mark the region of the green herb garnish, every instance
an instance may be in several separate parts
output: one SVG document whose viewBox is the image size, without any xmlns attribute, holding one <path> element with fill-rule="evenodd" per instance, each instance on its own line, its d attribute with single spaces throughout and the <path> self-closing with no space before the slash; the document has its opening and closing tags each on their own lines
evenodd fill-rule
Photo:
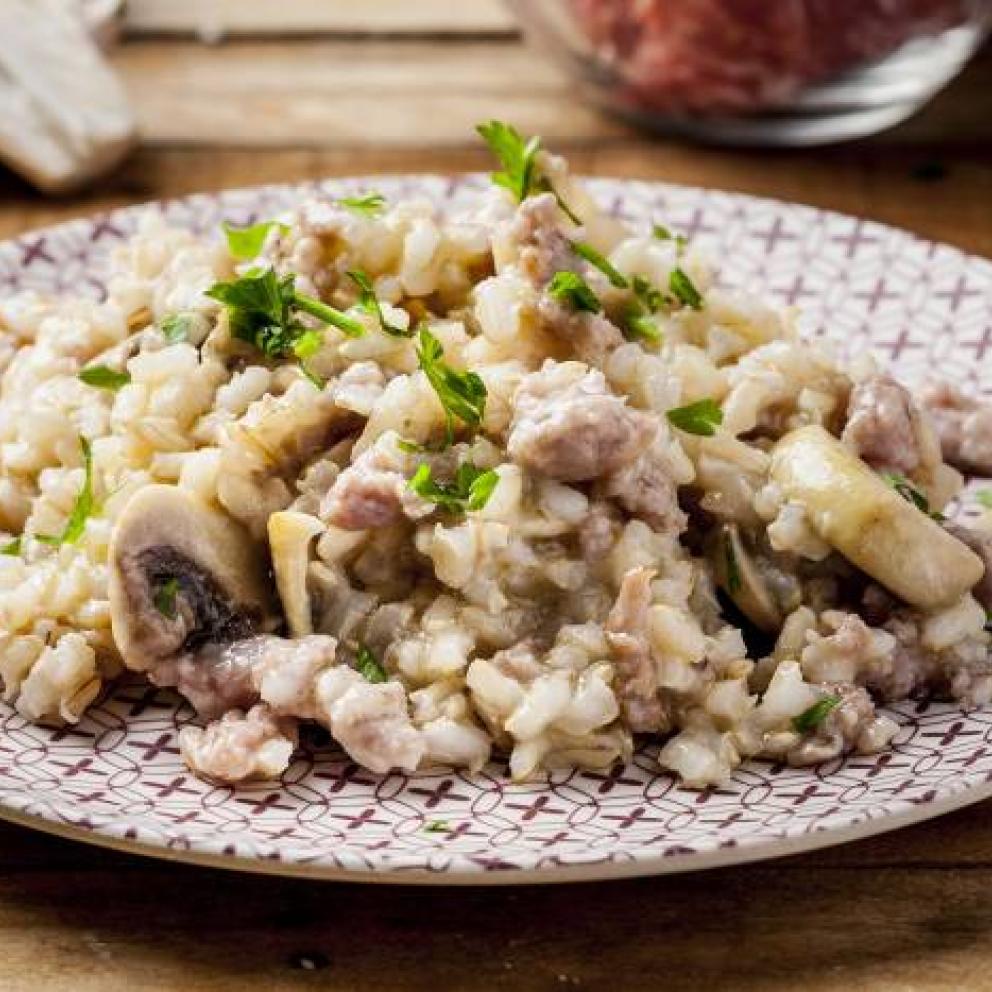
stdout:
<svg viewBox="0 0 992 992">
<path fill-rule="evenodd" d="M 121 371 L 113 369 L 105 365 L 86 366 L 79 371 L 78 378 L 85 384 L 112 392 L 116 392 L 131 382 L 131 375 L 126 371 Z"/>
<path fill-rule="evenodd" d="M 727 585 L 727 591 L 734 596 L 742 590 L 742 581 L 740 569 L 735 552 L 732 536 L 729 531 L 724 531 L 723 538 Z"/>
<path fill-rule="evenodd" d="M 499 480 L 499 475 L 494 469 L 482 470 L 468 461 L 458 467 L 452 484 L 437 483 L 433 478 L 431 466 L 427 464 L 420 465 L 409 483 L 409 488 L 423 499 L 437 504 L 452 512 L 476 511 L 483 508 L 488 501 Z"/>
<path fill-rule="evenodd" d="M 652 234 L 655 239 L 662 241 L 667 241 L 674 240 L 678 251 L 680 252 L 688 245 L 688 240 L 685 235 L 678 233 L 673 233 L 670 229 L 663 225 L 659 224 L 654 224 L 652 230 Z"/>
<path fill-rule="evenodd" d="M 253 272 L 233 281 L 216 283 L 205 294 L 223 304 L 228 310 L 232 333 L 239 339 L 250 342 L 271 359 L 292 355 L 295 342 L 309 331 L 295 316 L 297 312 L 306 313 L 352 337 L 360 337 L 365 331 L 360 322 L 337 309 L 296 291 L 292 273 L 280 279 L 272 268 L 262 272 Z"/>
<path fill-rule="evenodd" d="M 447 820 L 434 820 L 426 823 L 423 828 L 425 833 L 447 833 L 451 832 L 451 827 Z"/>
<path fill-rule="evenodd" d="M 177 614 L 177 598 L 180 588 L 179 580 L 175 577 L 171 577 L 158 587 L 154 594 L 153 599 L 156 610 L 162 615 L 171 619 L 175 618 Z"/>
<path fill-rule="evenodd" d="M 288 233 L 289 229 L 288 225 L 273 221 L 256 223 L 241 229 L 227 223 L 222 224 L 227 241 L 229 251 L 232 257 L 239 260 L 247 260 L 256 258 L 259 254 L 270 231 L 274 228 L 279 229 L 283 234 Z"/>
<path fill-rule="evenodd" d="M 684 305 L 695 310 L 701 310 L 703 306 L 703 298 L 685 272 L 680 268 L 676 268 L 670 273 L 669 288 L 676 299 Z"/>
<path fill-rule="evenodd" d="M 800 733 L 806 733 L 818 727 L 831 711 L 839 705 L 842 701 L 840 697 L 831 695 L 822 698 L 791 720 L 795 730 Z"/>
<path fill-rule="evenodd" d="M 370 683 L 384 683 L 388 681 L 388 674 L 370 650 L 364 645 L 360 645 L 357 651 L 355 665 L 356 670 Z"/>
<path fill-rule="evenodd" d="M 687 433 L 702 436 L 713 436 L 716 432 L 716 428 L 722 423 L 723 417 L 721 408 L 713 399 L 707 398 L 694 403 L 667 411 L 666 418 L 677 428 Z"/>
<path fill-rule="evenodd" d="M 58 547 L 64 544 L 73 544 L 83 535 L 87 520 L 94 511 L 94 500 L 92 482 L 92 453 L 89 441 L 80 435 L 79 442 L 84 461 L 84 482 L 76 498 L 68 519 L 60 535 L 36 535 L 38 540 L 51 546 Z"/>
<path fill-rule="evenodd" d="M 657 344 L 662 341 L 663 335 L 652 317 L 665 303 L 664 295 L 646 279 L 641 276 L 635 276 L 631 283 L 634 293 L 634 299 L 629 303 L 624 312 L 624 326 L 628 338 L 645 340 Z"/>
<path fill-rule="evenodd" d="M 168 343 L 173 344 L 185 341 L 189 336 L 190 328 L 193 321 L 192 315 L 185 313 L 175 313 L 165 317 L 158 323 L 158 329 Z"/>
<path fill-rule="evenodd" d="M 559 207 L 574 224 L 578 225 L 582 222 L 566 204 L 547 178 L 541 174 L 535 159 L 541 147 L 541 137 L 535 136 L 525 140 L 513 126 L 494 120 L 477 126 L 476 130 L 488 145 L 502 166 L 502 171 L 492 173 L 492 181 L 510 191 L 518 203 L 537 193 L 549 192 L 553 194 Z"/>
<path fill-rule="evenodd" d="M 562 303 L 571 306 L 575 311 L 597 313 L 601 311 L 602 306 L 598 298 L 582 277 L 572 271 L 560 271 L 555 273 L 548 286 L 548 291 L 550 295 Z"/>
<path fill-rule="evenodd" d="M 474 372 L 456 370 L 445 362 L 443 348 L 440 341 L 423 325 L 419 333 L 417 352 L 419 364 L 436 393 L 446 414 L 448 444 L 453 442 L 455 417 L 471 428 L 479 426 L 484 416 L 487 393 L 483 380 Z"/>
<path fill-rule="evenodd" d="M 0 555 L 15 557 L 19 557 L 22 552 L 22 547 L 23 541 L 21 536 L 18 536 L 0 548 Z"/>
<path fill-rule="evenodd" d="M 374 217 L 381 213 L 387 204 L 385 198 L 381 193 L 371 192 L 362 196 L 338 198 L 337 203 L 353 212 L 369 217 Z"/>
<path fill-rule="evenodd" d="M 589 244 L 578 242 L 571 242 L 571 247 L 576 254 L 587 261 L 601 272 L 615 288 L 628 288 L 629 283 L 626 277 L 616 269 L 608 259 Z"/>
<path fill-rule="evenodd" d="M 385 317 L 380 303 L 376 295 L 371 281 L 367 274 L 360 270 L 350 270 L 346 273 L 359 289 L 359 304 L 363 310 L 377 320 L 383 332 L 393 337 L 411 337 L 414 332 L 413 328 L 407 330 L 397 325 L 390 324 Z"/>
<path fill-rule="evenodd" d="M 928 499 L 924 493 L 917 488 L 904 476 L 898 473 L 882 472 L 882 478 L 894 491 L 904 499 L 912 504 L 919 510 L 937 522 L 942 522 L 946 519 L 942 513 L 931 510 Z"/>
</svg>

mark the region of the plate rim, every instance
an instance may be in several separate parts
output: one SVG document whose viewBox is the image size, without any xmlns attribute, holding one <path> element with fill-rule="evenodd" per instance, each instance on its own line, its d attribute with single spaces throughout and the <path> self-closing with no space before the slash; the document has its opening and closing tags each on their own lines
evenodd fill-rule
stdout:
<svg viewBox="0 0 992 992">
<path fill-rule="evenodd" d="M 789 837 L 771 837 L 707 850 L 651 855 L 644 849 L 622 861 L 588 859 L 570 863 L 523 867 L 510 864 L 498 871 L 461 859 L 442 869 L 366 863 L 352 867 L 326 862 L 307 862 L 183 847 L 115 834 L 109 825 L 80 826 L 62 821 L 57 814 L 34 813 L 7 802 L 8 791 L 0 786 L 0 820 L 76 842 L 159 860 L 266 875 L 368 884 L 449 885 L 453 886 L 576 883 L 700 871 L 758 862 L 857 841 L 937 817 L 992 797 L 992 777 L 964 774 L 925 802 L 903 802 L 902 807 L 879 815 L 863 814 L 849 823 L 802 832 Z M 339 185 L 448 183 L 449 192 L 486 181 L 487 173 L 469 171 L 445 173 L 430 172 L 351 174 L 198 191 L 99 210 L 53 224 L 30 228 L 0 241 L 0 251 L 9 246 L 19 246 L 26 239 L 69 231 L 120 217 L 132 218 L 153 209 L 169 220 L 169 208 L 209 200 L 223 206 L 226 199 L 274 194 L 321 192 Z M 605 187 L 633 187 L 663 193 L 670 191 L 723 197 L 781 211 L 798 209 L 819 217 L 841 219 L 870 226 L 920 245 L 937 247 L 962 261 L 977 262 L 988 269 L 992 284 L 992 259 L 889 223 L 812 204 L 721 188 L 632 177 L 578 174 L 593 195 Z M 127 824 L 125 817 L 115 823 Z"/>
</svg>

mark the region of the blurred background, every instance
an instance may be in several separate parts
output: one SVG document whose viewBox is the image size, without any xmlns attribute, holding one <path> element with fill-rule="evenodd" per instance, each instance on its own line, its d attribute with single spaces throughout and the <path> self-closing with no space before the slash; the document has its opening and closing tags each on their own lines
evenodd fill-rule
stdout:
<svg viewBox="0 0 992 992">
<path fill-rule="evenodd" d="M 21 125 L 0 124 L 0 149 L 11 170 L 0 175 L 0 237 L 57 219 L 133 202 L 231 186 L 370 172 L 473 170 L 490 164 L 472 129 L 477 122 L 497 116 L 568 154 L 580 172 L 651 178 L 758 193 L 863 214 L 992 256 L 992 53 L 982 43 L 992 17 L 990 0 L 580 0 L 128 0 L 0 0 L 0 29 L 18 34 L 18 55 L 0 53 Z M 103 49 L 80 69 L 71 59 L 88 58 L 51 27 L 71 7 Z M 42 118 L 45 134 L 25 142 L 23 132 Z M 37 187 L 62 192 L 58 199 L 44 199 Z"/>
</svg>

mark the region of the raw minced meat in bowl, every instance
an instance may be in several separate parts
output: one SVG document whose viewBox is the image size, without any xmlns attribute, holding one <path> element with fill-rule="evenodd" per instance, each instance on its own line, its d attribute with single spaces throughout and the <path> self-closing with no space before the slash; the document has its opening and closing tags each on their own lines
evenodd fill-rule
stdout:
<svg viewBox="0 0 992 992">
<path fill-rule="evenodd" d="M 260 223 L 200 237 L 151 215 L 113 260 L 106 301 L 22 295 L 0 301 L 0 674 L 6 699 L 30 721 L 73 723 L 125 668 L 183 694 L 200 718 L 179 733 L 182 756 L 196 774 L 221 783 L 278 777 L 292 759 L 301 722 L 318 722 L 357 763 L 377 773 L 451 766 L 476 771 L 498 753 L 518 781 L 561 767 L 603 769 L 631 758 L 636 737 L 659 739 L 659 764 L 691 788 L 722 783 L 752 756 L 798 765 L 887 748 L 897 728 L 883 704 L 924 695 L 978 708 L 992 699 L 990 636 L 992 521 L 944 519 L 968 472 L 992 475 L 992 411 L 943 382 L 913 394 L 865 356 L 848 365 L 797 333 L 795 313 L 718 286 L 707 258 L 656 216 L 625 225 L 593 200 L 560 159 L 496 121 L 479 128 L 501 162 L 492 185 L 470 209 L 446 213 L 427 200 L 317 196 Z"/>
</svg>

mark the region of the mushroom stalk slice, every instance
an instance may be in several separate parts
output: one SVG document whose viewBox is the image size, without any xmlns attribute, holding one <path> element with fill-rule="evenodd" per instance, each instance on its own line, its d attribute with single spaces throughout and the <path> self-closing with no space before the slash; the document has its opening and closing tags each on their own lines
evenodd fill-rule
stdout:
<svg viewBox="0 0 992 992">
<path fill-rule="evenodd" d="M 805 426 L 783 437 L 773 449 L 770 474 L 787 499 L 801 504 L 818 535 L 871 577 L 907 603 L 926 609 L 949 605 L 962 597 L 982 579 L 985 567 L 979 557 L 911 503 L 901 497 L 855 455 L 820 426 Z"/>
<path fill-rule="evenodd" d="M 273 604 L 264 552 L 239 524 L 176 486 L 156 485 L 140 489 L 124 508 L 112 534 L 109 551 L 109 593 L 113 637 L 127 668 L 163 675 L 162 684 L 176 684 L 166 673 L 183 659 L 195 654 L 208 645 L 219 645 L 273 628 L 278 615 Z"/>
<path fill-rule="evenodd" d="M 317 517 L 294 511 L 281 511 L 272 515 L 268 522 L 268 534 L 276 582 L 291 637 L 301 637 L 313 633 L 311 606 L 307 588 L 307 573 L 309 562 L 309 549 L 312 539 L 324 531 L 325 526 Z"/>
<path fill-rule="evenodd" d="M 785 619 L 777 602 L 754 559 L 746 547 L 736 524 L 724 524 L 716 529 L 709 538 L 707 549 L 716 582 L 750 621 L 762 631 L 777 632 Z"/>
</svg>

